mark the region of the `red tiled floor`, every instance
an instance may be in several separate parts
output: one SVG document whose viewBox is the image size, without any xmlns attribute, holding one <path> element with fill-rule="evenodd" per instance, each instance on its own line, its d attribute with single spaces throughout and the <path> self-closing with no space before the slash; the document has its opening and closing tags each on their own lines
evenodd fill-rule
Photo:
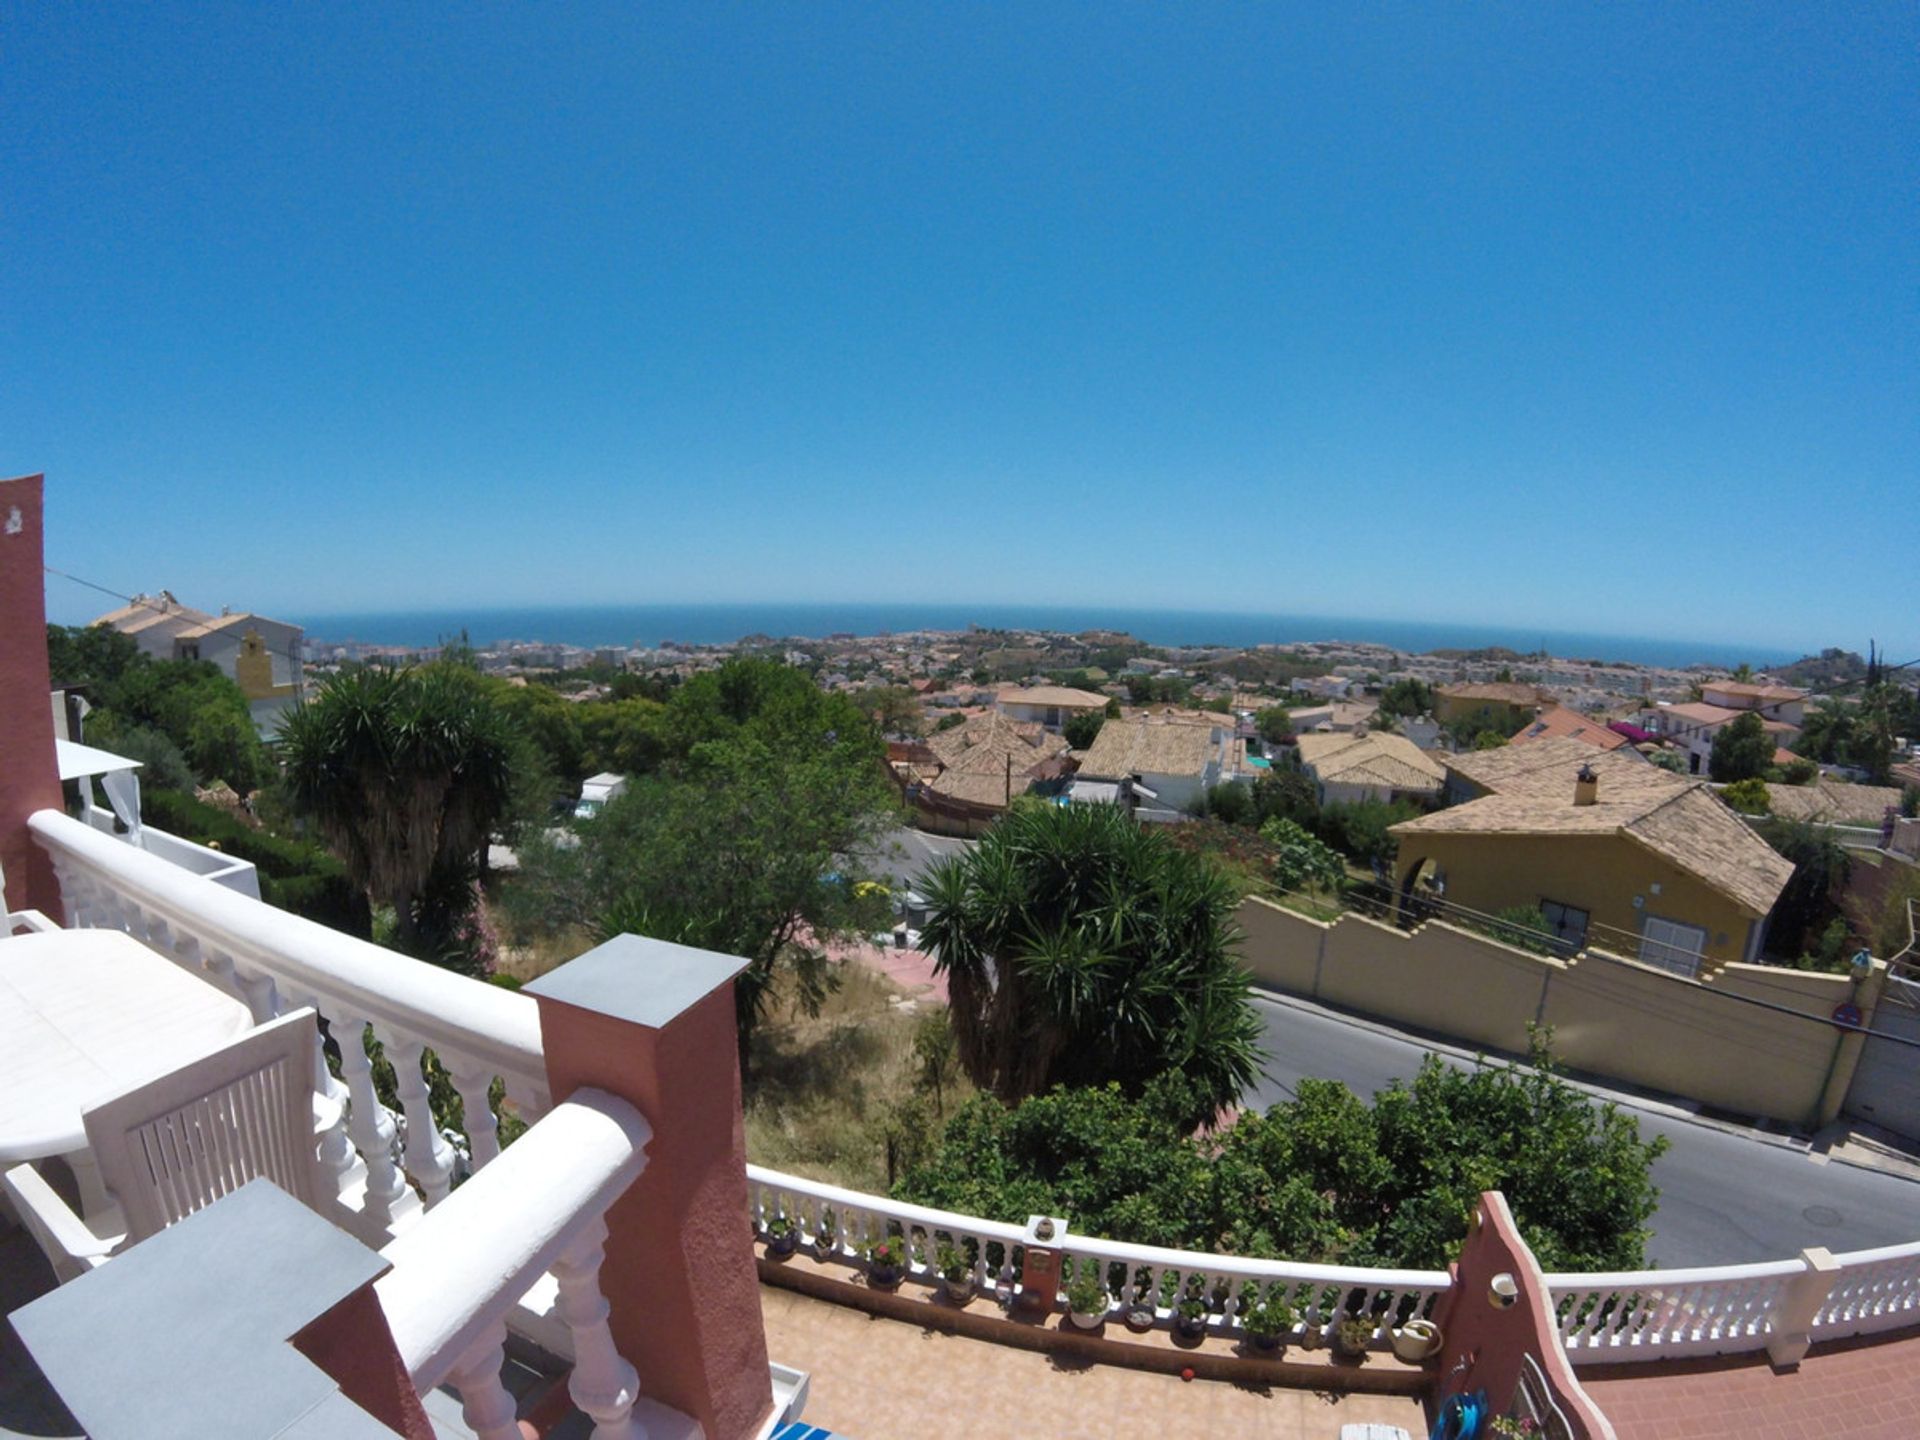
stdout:
<svg viewBox="0 0 1920 1440">
<path fill-rule="evenodd" d="M 1908 1330 L 1895 1336 L 1816 1346 L 1797 1370 L 1777 1373 L 1764 1359 L 1620 1367 L 1582 1373 L 1582 1385 L 1614 1425 L 1620 1440 L 1799 1440 L 1840 1435 L 1850 1440 L 1912 1440 L 1920 1435 L 1920 1332 Z"/>
</svg>

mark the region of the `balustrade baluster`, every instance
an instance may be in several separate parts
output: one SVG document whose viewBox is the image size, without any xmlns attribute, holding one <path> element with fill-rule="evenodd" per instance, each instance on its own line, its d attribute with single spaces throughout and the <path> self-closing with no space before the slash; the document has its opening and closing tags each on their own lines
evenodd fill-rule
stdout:
<svg viewBox="0 0 1920 1440">
<path fill-rule="evenodd" d="M 387 1026 L 375 1025 L 376 1036 L 381 1040 L 396 1076 L 396 1089 L 406 1120 L 404 1155 L 408 1175 L 421 1187 L 425 1203 L 430 1209 L 450 1192 L 452 1171 L 452 1149 L 441 1135 L 432 1111 L 430 1090 L 423 1069 L 423 1042 L 394 1032 Z"/>
<path fill-rule="evenodd" d="M 639 1379 L 633 1366 L 618 1354 L 607 1320 L 611 1310 L 600 1289 L 599 1276 L 608 1231 L 603 1219 L 596 1218 L 587 1224 L 552 1268 L 558 1289 L 557 1310 L 573 1336 L 575 1364 L 567 1388 L 576 1405 L 596 1422 L 590 1440 L 644 1440 L 644 1432 L 632 1419 L 632 1410 L 639 1396 Z"/>
<path fill-rule="evenodd" d="M 266 1024 L 279 1014 L 277 990 L 273 976 L 241 961 L 230 961 L 231 969 L 256 1025 Z"/>
<path fill-rule="evenodd" d="M 497 1157 L 500 1151 L 497 1122 L 491 1102 L 492 1073 L 482 1063 L 454 1054 L 446 1054 L 442 1056 L 462 1101 L 464 1125 L 473 1169 L 477 1170 Z"/>
<path fill-rule="evenodd" d="M 488 1328 L 467 1353 L 458 1360 L 448 1376 L 461 1398 L 463 1419 L 479 1440 L 522 1440 L 522 1433 L 517 1422 L 515 1402 L 503 1383 L 504 1345 L 507 1333 L 504 1322 L 497 1322 Z"/>
<path fill-rule="evenodd" d="M 333 1033 L 341 1053 L 341 1071 L 349 1092 L 349 1133 L 366 1166 L 366 1212 L 369 1223 L 378 1231 L 391 1232 L 396 1204 L 406 1192 L 406 1182 L 394 1160 L 395 1127 L 392 1116 L 378 1098 L 373 1081 L 371 1060 L 364 1041 L 368 1023 L 364 1018 L 342 1015 L 333 1020 Z"/>
<path fill-rule="evenodd" d="M 334 1076 L 326 1061 L 324 1036 L 316 1023 L 313 1038 L 314 1084 L 323 1123 L 319 1138 L 319 1155 L 322 1165 L 333 1177 L 333 1191 L 336 1196 L 342 1192 L 354 1164 L 355 1152 L 347 1121 L 349 1091 L 345 1084 Z M 307 993 L 290 997 L 291 1008 L 311 1007 L 318 1017 L 325 1018 L 320 997 Z"/>
</svg>

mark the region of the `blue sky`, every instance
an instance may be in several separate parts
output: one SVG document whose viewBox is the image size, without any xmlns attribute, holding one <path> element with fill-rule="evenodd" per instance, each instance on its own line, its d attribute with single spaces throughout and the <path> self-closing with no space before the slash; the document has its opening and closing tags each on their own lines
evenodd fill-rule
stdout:
<svg viewBox="0 0 1920 1440">
<path fill-rule="evenodd" d="M 1013 600 L 1456 619 L 1573 630 L 1920 650 L 1912 568 L 1920 536 L 1920 10 L 1899 6 L 1091 7 L 9 7 L 1 97 L 0 472 L 49 475 L 49 563 L 111 584 L 272 611 L 682 600 Z M 55 617 L 85 619 L 97 596 L 51 581 Z"/>
</svg>

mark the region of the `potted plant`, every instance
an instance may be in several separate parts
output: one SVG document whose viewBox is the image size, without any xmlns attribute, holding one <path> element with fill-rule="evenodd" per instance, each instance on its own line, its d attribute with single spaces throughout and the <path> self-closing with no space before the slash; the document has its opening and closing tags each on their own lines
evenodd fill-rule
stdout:
<svg viewBox="0 0 1920 1440">
<path fill-rule="evenodd" d="M 964 1251 L 954 1245 L 941 1245 L 937 1252 L 937 1262 L 946 1295 L 955 1305 L 964 1305 L 973 1296 L 975 1284 L 974 1270 Z"/>
<path fill-rule="evenodd" d="M 1129 1329 L 1138 1332 L 1144 1332 L 1153 1328 L 1157 1320 L 1152 1271 L 1145 1266 L 1135 1271 L 1134 1282 L 1134 1297 L 1125 1307 L 1124 1320 Z"/>
<path fill-rule="evenodd" d="M 1088 1330 L 1097 1329 L 1106 1319 L 1109 1301 L 1108 1292 L 1098 1273 L 1098 1266 L 1092 1262 L 1084 1262 L 1077 1270 L 1066 1291 L 1070 1321 L 1077 1327 Z"/>
<path fill-rule="evenodd" d="M 1439 1352 L 1443 1343 L 1442 1331 L 1433 1322 L 1423 1319 L 1412 1319 L 1392 1332 L 1390 1338 L 1393 1351 L 1398 1358 L 1407 1363 L 1420 1364 Z"/>
<path fill-rule="evenodd" d="M 906 1243 L 903 1236 L 891 1235 L 870 1244 L 866 1251 L 869 1285 L 875 1288 L 891 1289 L 897 1287 L 904 1275 L 906 1266 Z"/>
<path fill-rule="evenodd" d="M 767 1254 L 772 1257 L 787 1258 L 796 1252 L 801 1237 L 799 1229 L 788 1216 L 776 1215 L 767 1219 L 765 1227 L 767 1236 Z"/>
<path fill-rule="evenodd" d="M 1376 1329 L 1375 1322 L 1370 1316 L 1347 1314 L 1338 1319 L 1333 1331 L 1333 1345 L 1336 1352 L 1344 1357 L 1357 1359 L 1364 1355 L 1371 1342 Z"/>
<path fill-rule="evenodd" d="M 816 1224 L 816 1236 L 815 1247 L 817 1255 L 823 1259 L 834 1253 L 838 1246 L 838 1222 L 836 1212 L 830 1208 L 823 1208 Z"/>
<path fill-rule="evenodd" d="M 1180 1336 L 1191 1339 L 1198 1338 L 1205 1333 L 1208 1311 L 1208 1304 L 1198 1281 L 1189 1284 L 1175 1308 L 1175 1330 Z"/>
<path fill-rule="evenodd" d="M 1539 1428 L 1531 1417 L 1495 1416 L 1489 1424 L 1489 1433 L 1505 1440 L 1537 1440 Z"/>
<path fill-rule="evenodd" d="M 1251 1344 L 1257 1351 L 1274 1352 L 1281 1347 L 1284 1337 L 1290 1333 L 1296 1319 L 1293 1307 L 1277 1292 L 1256 1300 L 1241 1311 L 1239 1317 Z"/>
</svg>

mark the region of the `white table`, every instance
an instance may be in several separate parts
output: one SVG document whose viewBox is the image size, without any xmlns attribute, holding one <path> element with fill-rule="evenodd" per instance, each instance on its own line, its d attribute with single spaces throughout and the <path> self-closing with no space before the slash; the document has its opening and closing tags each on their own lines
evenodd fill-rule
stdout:
<svg viewBox="0 0 1920 1440">
<path fill-rule="evenodd" d="M 197 1058 L 251 1027 L 252 1015 L 241 1003 L 120 931 L 78 928 L 0 939 L 0 1164 L 66 1155 L 90 1210 L 100 1198 L 98 1176 L 90 1162 L 82 1113 L 97 1101 Z"/>
</svg>

